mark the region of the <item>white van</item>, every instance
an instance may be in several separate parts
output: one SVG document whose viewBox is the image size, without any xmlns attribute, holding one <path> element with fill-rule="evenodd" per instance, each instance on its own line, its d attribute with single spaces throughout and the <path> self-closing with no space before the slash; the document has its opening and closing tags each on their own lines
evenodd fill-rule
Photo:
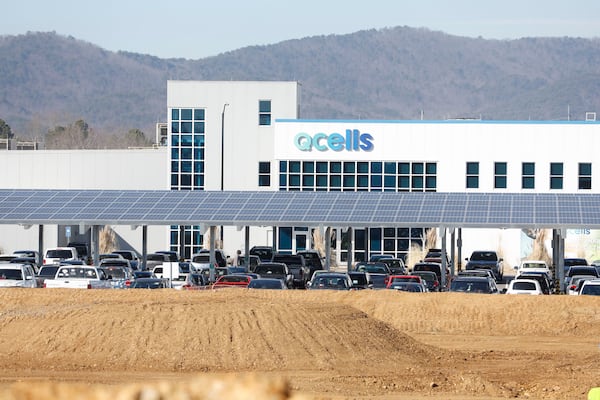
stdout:
<svg viewBox="0 0 600 400">
<path fill-rule="evenodd" d="M 9 287 L 13 287 L 34 288 L 38 287 L 37 282 L 32 265 L 12 263 L 2 263 L 0 266 L 0 288 Z"/>
<path fill-rule="evenodd" d="M 79 260 L 78 251 L 73 247 L 57 247 L 55 248 L 48 248 L 44 253 L 43 261 L 43 265 L 58 264 L 62 261 L 66 261 Z"/>
</svg>

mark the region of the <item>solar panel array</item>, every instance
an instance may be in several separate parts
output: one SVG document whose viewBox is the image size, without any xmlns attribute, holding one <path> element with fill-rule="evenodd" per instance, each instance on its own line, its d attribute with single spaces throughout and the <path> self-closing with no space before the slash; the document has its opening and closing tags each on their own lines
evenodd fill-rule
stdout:
<svg viewBox="0 0 600 400">
<path fill-rule="evenodd" d="M 226 192 L 212 191 L 139 191 L 95 190 L 9 190 L 0 190 L 0 224 L 26 224 L 147 225 L 175 225 L 304 226 L 364 227 L 373 226 L 455 227 L 542 228 L 600 228 L 600 194 L 533 194 L 511 193 L 334 192 L 240 191 Z"/>
</svg>

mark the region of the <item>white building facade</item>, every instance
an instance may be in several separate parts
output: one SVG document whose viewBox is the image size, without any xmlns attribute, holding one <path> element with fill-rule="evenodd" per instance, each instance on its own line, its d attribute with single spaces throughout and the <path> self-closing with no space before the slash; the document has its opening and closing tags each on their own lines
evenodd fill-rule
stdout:
<svg viewBox="0 0 600 400">
<path fill-rule="evenodd" d="M 3 151 L 0 155 L 0 168 L 7 173 L 0 177 L 1 188 L 213 190 L 238 191 L 260 190 L 319 191 L 402 191 L 544 193 L 600 193 L 595 155 L 600 143 L 600 124 L 594 121 L 487 121 L 473 120 L 425 121 L 303 120 L 301 114 L 300 84 L 293 82 L 167 81 L 167 145 L 154 150 L 102 151 Z M 332 243 L 338 262 L 347 261 L 349 245 L 353 260 L 367 259 L 371 254 L 385 253 L 406 257 L 413 247 L 423 244 L 424 229 L 408 227 L 391 228 L 354 227 L 350 236 L 346 227 L 334 227 L 335 239 Z M 502 249 L 510 266 L 523 256 L 522 232 L 514 230 L 470 230 L 463 232 L 463 255 L 478 249 Z M 187 258 L 204 246 L 205 226 L 151 227 L 148 237 L 150 251 L 162 249 L 183 250 L 182 256 Z M 249 245 L 272 245 L 281 251 L 292 252 L 311 247 L 313 227 L 264 227 L 250 227 Z M 246 247 L 245 227 L 224 227 L 223 246 L 229 255 Z M 0 244 L 5 251 L 35 245 L 38 237 L 20 228 L 21 235 L 14 241 L 5 233 Z M 130 227 L 114 227 L 139 251 L 141 247 L 141 235 Z M 572 235 L 592 234 L 583 226 Z M 113 178 L 107 178 L 103 169 L 112 167 Z M 55 245 L 53 237 L 47 237 L 48 246 Z M 1 227 L 4 232 L 17 227 Z"/>
</svg>

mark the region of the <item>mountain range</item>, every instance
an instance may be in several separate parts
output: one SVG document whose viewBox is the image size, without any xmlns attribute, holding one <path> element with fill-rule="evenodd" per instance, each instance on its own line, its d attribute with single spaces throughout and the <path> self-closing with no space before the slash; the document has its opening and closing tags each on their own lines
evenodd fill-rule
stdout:
<svg viewBox="0 0 600 400">
<path fill-rule="evenodd" d="M 153 138 L 155 122 L 166 121 L 166 80 L 227 80 L 298 81 L 301 85 L 300 117 L 315 119 L 381 119 L 389 120 L 418 119 L 480 118 L 490 120 L 583 120 L 586 112 L 600 112 L 600 38 L 526 38 L 511 40 L 495 40 L 454 36 L 442 32 L 404 26 L 360 31 L 351 34 L 315 36 L 285 41 L 270 45 L 248 47 L 197 60 L 181 58 L 165 59 L 139 53 L 107 51 L 96 45 L 52 32 L 31 32 L 15 36 L 0 36 L 0 118 L 10 125 L 18 137 L 38 137 L 54 127 L 82 119 L 99 132 L 116 133 L 138 128 Z"/>
</svg>

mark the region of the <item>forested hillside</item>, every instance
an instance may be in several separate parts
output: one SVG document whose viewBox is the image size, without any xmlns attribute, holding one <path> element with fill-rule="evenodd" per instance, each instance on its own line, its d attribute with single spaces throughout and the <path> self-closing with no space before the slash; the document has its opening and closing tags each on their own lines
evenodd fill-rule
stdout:
<svg viewBox="0 0 600 400">
<path fill-rule="evenodd" d="M 170 79 L 221 80 L 292 80 L 301 82 L 301 118 L 420 119 L 460 118 L 558 120 L 583 119 L 586 111 L 600 111 L 600 39 L 562 38 L 526 38 L 518 40 L 490 40 L 459 37 L 423 29 L 397 27 L 356 32 L 352 34 L 308 37 L 265 46 L 251 46 L 200 60 L 178 59 L 162 59 L 148 55 L 107 51 L 93 44 L 52 33 L 28 33 L 24 35 L 0 37 L 0 116 L 19 137 L 39 137 L 58 126 L 67 126 L 83 119 L 95 132 L 124 135 L 136 127 L 152 138 L 155 122 L 166 120 L 166 81 Z"/>
</svg>

